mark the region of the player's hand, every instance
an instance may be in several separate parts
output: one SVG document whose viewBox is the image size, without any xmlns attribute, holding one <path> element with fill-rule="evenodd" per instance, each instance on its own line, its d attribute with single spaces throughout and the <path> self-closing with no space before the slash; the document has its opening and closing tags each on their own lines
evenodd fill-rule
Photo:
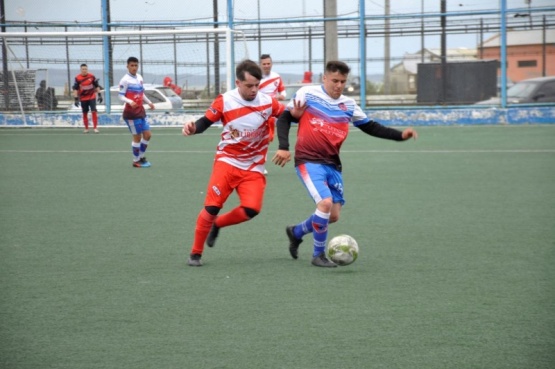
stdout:
<svg viewBox="0 0 555 369">
<path fill-rule="evenodd" d="M 152 103 L 150 103 L 148 104 L 151 110 L 154 110 L 155 108 L 154 104 Z"/>
<path fill-rule="evenodd" d="M 80 98 L 76 97 L 74 99 L 74 105 L 75 107 L 79 107 L 80 106 L 79 103 L 79 99 Z"/>
<path fill-rule="evenodd" d="M 293 105 L 294 105 L 293 109 L 290 110 L 291 115 L 296 119 L 299 120 L 302 115 L 306 109 L 307 107 L 307 105 L 306 100 L 302 105 L 301 102 L 295 99 L 293 99 Z"/>
<path fill-rule="evenodd" d="M 282 167 L 286 166 L 284 165 L 291 160 L 291 155 L 289 151 L 287 150 L 278 150 L 272 159 L 272 162 L 277 165 Z"/>
<path fill-rule="evenodd" d="M 103 101 L 102 95 L 99 93 L 98 94 L 98 98 L 97 100 L 100 105 Z"/>
<path fill-rule="evenodd" d="M 406 128 L 402 133 L 402 136 L 403 140 L 407 140 L 411 138 L 414 138 L 415 141 L 418 137 L 418 133 L 411 127 L 410 128 Z"/>
<path fill-rule="evenodd" d="M 194 122 L 188 122 L 183 125 L 182 132 L 183 135 L 186 136 L 194 135 L 196 131 L 196 126 Z"/>
</svg>

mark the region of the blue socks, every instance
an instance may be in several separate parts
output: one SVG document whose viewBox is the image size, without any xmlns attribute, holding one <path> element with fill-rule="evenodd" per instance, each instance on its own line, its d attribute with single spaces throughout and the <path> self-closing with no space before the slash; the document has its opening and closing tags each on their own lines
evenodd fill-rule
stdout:
<svg viewBox="0 0 555 369">
<path fill-rule="evenodd" d="M 304 235 L 313 232 L 314 246 L 313 256 L 315 257 L 324 252 L 325 248 L 328 231 L 328 227 L 330 214 L 321 212 L 317 209 L 314 214 L 313 214 L 304 221 L 294 227 L 293 232 L 296 238 L 301 239 Z"/>
<path fill-rule="evenodd" d="M 132 149 L 133 161 L 137 162 L 140 158 L 140 143 L 138 143 L 132 142 Z"/>
</svg>

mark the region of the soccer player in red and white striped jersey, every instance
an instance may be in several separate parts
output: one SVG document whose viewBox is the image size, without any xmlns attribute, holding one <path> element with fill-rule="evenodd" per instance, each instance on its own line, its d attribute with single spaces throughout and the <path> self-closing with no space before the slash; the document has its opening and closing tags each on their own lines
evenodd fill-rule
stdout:
<svg viewBox="0 0 555 369">
<path fill-rule="evenodd" d="M 259 64 L 263 73 L 259 88 L 260 92 L 275 98 L 281 101 L 286 99 L 286 90 L 280 75 L 277 73 L 272 71 L 273 63 L 271 56 L 268 54 L 261 54 Z M 273 141 L 275 126 L 275 120 L 273 117 L 270 121 L 270 141 Z M 264 175 L 269 174 L 265 168 Z"/>
<path fill-rule="evenodd" d="M 280 75 L 272 70 L 273 63 L 270 54 L 262 54 L 260 57 L 260 65 L 263 74 L 261 79 L 259 88 L 260 92 L 266 94 L 279 100 L 285 100 L 286 96 L 286 90 Z"/>
<path fill-rule="evenodd" d="M 274 98 L 259 92 L 259 87 L 263 72 L 256 63 L 250 60 L 245 60 L 236 66 L 236 88 L 218 96 L 212 103 L 203 117 L 194 122 L 185 123 L 181 132 L 186 136 L 202 133 L 215 122 L 221 121 L 223 125 L 220 142 L 217 147 L 213 169 L 207 188 L 204 206 L 197 218 L 194 238 L 188 262 L 189 266 L 200 266 L 205 242 L 209 247 L 213 246 L 221 228 L 241 223 L 253 218 L 261 211 L 266 182 L 264 171 L 267 152 L 270 140 L 269 120 L 273 117 L 278 117 L 284 110 L 284 106 Z M 237 192 L 240 202 L 238 206 L 226 213 L 218 216 L 226 201 L 233 191 Z"/>
</svg>

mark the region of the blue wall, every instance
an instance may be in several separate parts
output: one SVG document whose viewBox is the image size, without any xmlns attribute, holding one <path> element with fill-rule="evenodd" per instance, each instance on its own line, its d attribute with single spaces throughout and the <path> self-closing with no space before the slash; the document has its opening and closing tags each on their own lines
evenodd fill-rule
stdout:
<svg viewBox="0 0 555 369">
<path fill-rule="evenodd" d="M 368 109 L 367 112 L 371 119 L 389 126 L 429 126 L 474 125 L 521 124 L 555 124 L 555 105 L 551 106 L 508 108 L 504 109 L 492 107 L 468 108 L 422 108 Z M 0 113 L 0 127 L 82 127 L 82 119 L 81 114 L 48 112 L 27 114 L 24 119 L 21 114 L 9 113 Z M 197 120 L 205 111 L 179 113 L 150 113 L 147 118 L 151 126 L 179 126 L 188 121 Z M 99 114 L 99 126 L 125 126 L 120 114 Z"/>
</svg>

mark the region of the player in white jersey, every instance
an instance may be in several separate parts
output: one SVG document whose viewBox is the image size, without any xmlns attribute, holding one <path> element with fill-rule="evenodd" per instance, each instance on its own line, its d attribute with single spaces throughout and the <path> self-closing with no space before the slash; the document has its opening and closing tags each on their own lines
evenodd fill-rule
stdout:
<svg viewBox="0 0 555 369">
<path fill-rule="evenodd" d="M 146 113 L 143 105 L 143 101 L 149 105 L 150 109 L 154 109 L 154 105 L 144 94 L 143 77 L 137 73 L 139 62 L 136 57 L 128 57 L 127 64 L 128 73 L 121 78 L 119 85 L 119 99 L 125 104 L 123 114 L 123 118 L 127 125 L 133 137 L 132 141 L 133 167 L 140 168 L 147 168 L 152 165 L 146 160 L 145 153 L 151 137 L 150 127 L 146 119 Z"/>
<path fill-rule="evenodd" d="M 308 86 L 300 88 L 286 108 L 289 110 L 282 114 L 277 123 L 279 149 L 271 161 L 283 167 L 290 159 L 288 135 L 292 121 L 298 121 L 298 130 L 295 151 L 295 167 L 299 178 L 316 205 L 316 211 L 302 222 L 286 227 L 286 233 L 289 240 L 289 252 L 294 259 L 298 259 L 298 249 L 304 235 L 313 233 L 313 246 L 312 265 L 320 267 L 337 267 L 334 263 L 328 260 L 325 255 L 325 248 L 329 224 L 337 221 L 344 203 L 344 191 L 340 153 L 340 149 L 349 132 L 350 123 L 371 136 L 398 141 L 403 141 L 417 137 L 417 132 L 411 128 L 407 128 L 402 131 L 387 127 L 369 119 L 353 99 L 342 95 L 350 69 L 346 64 L 340 61 L 330 61 L 326 65 L 322 86 Z"/>
<path fill-rule="evenodd" d="M 260 57 L 260 66 L 263 73 L 259 88 L 260 92 L 275 98 L 281 101 L 286 99 L 286 90 L 280 75 L 277 73 L 272 71 L 273 62 L 271 56 L 268 54 L 262 54 Z M 270 137 L 270 141 L 273 141 L 274 134 L 275 120 L 270 121 L 271 134 Z M 265 169 L 264 174 L 266 175 L 269 173 Z"/>
<path fill-rule="evenodd" d="M 262 73 L 260 67 L 252 60 L 245 60 L 236 66 L 236 84 L 237 88 L 218 96 L 212 103 L 203 117 L 194 122 L 185 123 L 181 132 L 186 136 L 202 133 L 215 122 L 221 121 L 223 125 L 220 142 L 217 147 L 213 169 L 207 188 L 204 206 L 197 218 L 194 238 L 188 262 L 189 266 L 200 266 L 205 242 L 209 247 L 213 247 L 218 236 L 220 228 L 238 224 L 253 218 L 261 211 L 266 179 L 263 174 L 270 137 L 269 120 L 280 115 L 285 110 L 284 106 L 275 99 L 258 91 Z M 233 191 L 237 192 L 240 202 L 238 206 L 226 213 L 218 216 L 226 201 Z"/>
<path fill-rule="evenodd" d="M 262 93 L 266 94 L 279 100 L 285 100 L 286 96 L 286 90 L 280 75 L 277 73 L 272 71 L 272 67 L 273 65 L 271 57 L 269 54 L 262 54 L 260 57 L 260 65 L 263 74 L 259 89 Z"/>
</svg>

